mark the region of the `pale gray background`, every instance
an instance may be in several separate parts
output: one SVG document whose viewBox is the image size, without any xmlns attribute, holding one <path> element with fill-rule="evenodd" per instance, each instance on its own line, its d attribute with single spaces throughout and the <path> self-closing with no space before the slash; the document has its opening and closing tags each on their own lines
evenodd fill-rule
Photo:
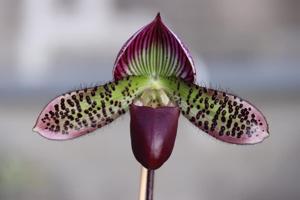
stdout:
<svg viewBox="0 0 300 200">
<path fill-rule="evenodd" d="M 31 131 L 38 114 L 46 103 L 55 96 L 66 91 L 104 82 L 112 78 L 111 72 L 114 60 L 120 47 L 127 38 L 142 26 L 152 20 L 158 10 L 166 22 L 190 48 L 197 64 L 199 83 L 230 91 L 251 101 L 264 112 L 270 125 L 271 136 L 263 143 L 253 146 L 243 146 L 229 145 L 215 140 L 191 125 L 181 116 L 175 148 L 171 158 L 157 173 L 155 185 L 155 199 L 164 200 L 200 199 L 205 200 L 300 200 L 300 126 L 300 88 L 300 1 L 294 0 L 221 0 L 153 0 L 13 0 L 0 0 L 0 177 L 0 200 L 62 200 L 137 199 L 140 169 L 131 152 L 129 133 L 129 114 L 123 116 L 110 125 L 88 136 L 75 140 L 64 142 L 48 141 Z"/>
</svg>

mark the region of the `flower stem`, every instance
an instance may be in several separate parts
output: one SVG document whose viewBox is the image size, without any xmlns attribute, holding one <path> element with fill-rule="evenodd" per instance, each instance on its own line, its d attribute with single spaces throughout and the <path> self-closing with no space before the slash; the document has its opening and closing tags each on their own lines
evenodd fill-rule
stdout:
<svg viewBox="0 0 300 200">
<path fill-rule="evenodd" d="M 140 187 L 140 191 L 139 200 L 153 200 L 153 196 L 154 180 L 154 170 L 149 170 L 143 167 L 141 169 L 141 176 Z"/>
</svg>

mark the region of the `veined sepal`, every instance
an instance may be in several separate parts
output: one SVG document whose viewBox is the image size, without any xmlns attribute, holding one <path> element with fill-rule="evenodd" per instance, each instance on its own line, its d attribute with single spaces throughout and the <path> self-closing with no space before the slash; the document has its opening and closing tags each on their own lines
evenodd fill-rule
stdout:
<svg viewBox="0 0 300 200">
<path fill-rule="evenodd" d="M 193 61 L 188 50 L 173 32 L 163 23 L 159 13 L 152 22 L 142 28 L 132 36 L 130 38 L 121 49 L 116 60 L 113 73 L 116 80 L 118 80 L 124 77 L 132 75 L 163 76 L 174 76 L 179 77 L 188 82 L 194 82 L 195 78 L 195 69 Z"/>
</svg>

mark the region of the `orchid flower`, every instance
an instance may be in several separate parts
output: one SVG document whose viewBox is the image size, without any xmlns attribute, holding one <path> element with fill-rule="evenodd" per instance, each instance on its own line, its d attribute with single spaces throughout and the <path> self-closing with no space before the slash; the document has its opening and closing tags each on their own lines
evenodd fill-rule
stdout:
<svg viewBox="0 0 300 200">
<path fill-rule="evenodd" d="M 137 160 L 147 169 L 157 169 L 169 158 L 174 146 L 180 112 L 193 124 L 200 129 L 219 140 L 229 143 L 238 144 L 254 144 L 263 141 L 268 135 L 268 125 L 264 116 L 259 110 L 247 101 L 228 93 L 200 86 L 195 83 L 195 67 L 190 53 L 176 35 L 163 23 L 159 13 L 153 21 L 136 32 L 124 45 L 120 51 L 115 62 L 113 73 L 114 81 L 102 85 L 66 93 L 53 99 L 43 110 L 39 116 L 33 130 L 50 140 L 69 140 L 90 133 L 112 122 L 129 110 L 131 118 L 130 126 L 132 150 Z"/>
</svg>

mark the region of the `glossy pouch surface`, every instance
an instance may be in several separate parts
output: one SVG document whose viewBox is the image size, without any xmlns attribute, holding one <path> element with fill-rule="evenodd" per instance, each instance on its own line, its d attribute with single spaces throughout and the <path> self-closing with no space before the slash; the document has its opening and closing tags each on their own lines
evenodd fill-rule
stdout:
<svg viewBox="0 0 300 200">
<path fill-rule="evenodd" d="M 160 167 L 170 156 L 172 152 L 175 142 L 178 124 L 178 120 L 180 112 L 178 107 L 161 107 L 155 108 L 143 106 L 139 106 L 132 104 L 130 107 L 130 115 L 131 119 L 130 123 L 131 141 L 132 148 L 135 158 L 145 167 L 149 169 L 156 169 Z"/>
</svg>

